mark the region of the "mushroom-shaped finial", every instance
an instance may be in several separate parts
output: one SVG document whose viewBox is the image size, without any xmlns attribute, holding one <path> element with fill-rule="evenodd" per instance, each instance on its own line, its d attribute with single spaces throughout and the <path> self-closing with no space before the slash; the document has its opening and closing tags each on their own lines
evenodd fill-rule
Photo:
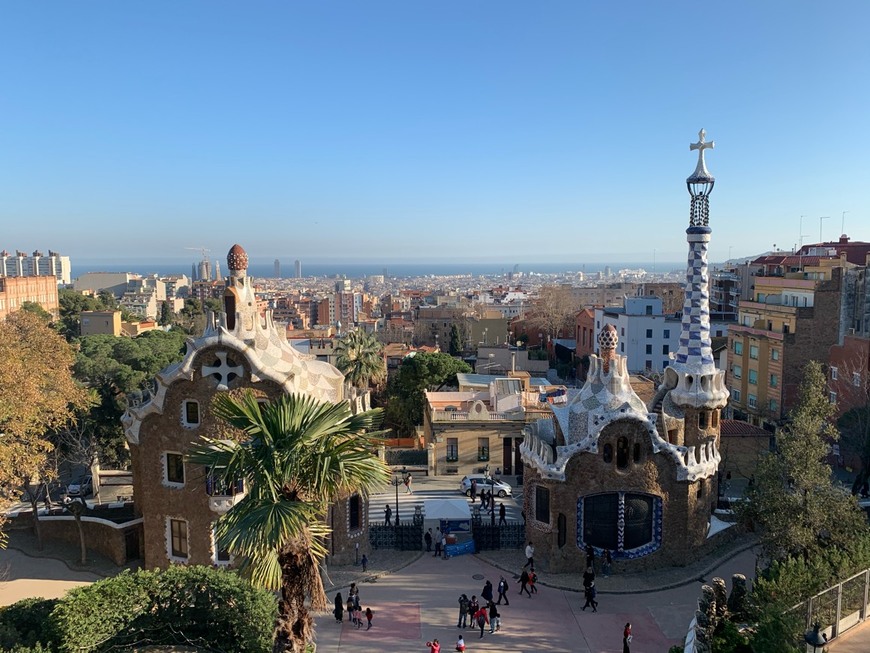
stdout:
<svg viewBox="0 0 870 653">
<path fill-rule="evenodd" d="M 603 369 L 605 373 L 609 372 L 610 362 L 615 355 L 616 347 L 619 340 L 616 329 L 612 324 L 606 324 L 599 333 L 598 338 L 598 342 L 600 349 L 600 357 L 603 362 Z"/>
<path fill-rule="evenodd" d="M 244 249 L 238 244 L 234 244 L 230 249 L 227 255 L 227 263 L 230 271 L 242 271 L 247 269 L 248 265 L 248 256 Z"/>
</svg>

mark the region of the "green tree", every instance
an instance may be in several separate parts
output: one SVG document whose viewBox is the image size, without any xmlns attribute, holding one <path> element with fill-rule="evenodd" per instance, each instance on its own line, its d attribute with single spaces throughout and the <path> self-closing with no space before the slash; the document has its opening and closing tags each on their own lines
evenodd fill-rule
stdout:
<svg viewBox="0 0 870 653">
<path fill-rule="evenodd" d="M 463 340 L 458 325 L 454 322 L 451 326 L 448 347 L 449 354 L 452 356 L 458 356 L 462 354 L 463 350 Z"/>
<path fill-rule="evenodd" d="M 378 385 L 386 379 L 386 365 L 383 353 L 383 346 L 374 336 L 361 329 L 357 329 L 349 332 L 339 339 L 333 352 L 337 355 L 336 365 L 354 387 L 361 389 L 365 389 L 372 385 Z"/>
<path fill-rule="evenodd" d="M 831 422 L 835 407 L 829 401 L 826 378 L 821 364 L 813 361 L 805 366 L 797 404 L 789 416 L 789 422 L 777 439 L 777 451 L 764 457 L 757 468 L 754 485 L 748 493 L 743 513 L 761 528 L 761 545 L 771 561 L 793 557 L 806 559 L 828 556 L 842 549 L 857 535 L 866 532 L 866 519 L 852 496 L 833 485 L 830 466 L 825 463 L 831 443 L 839 437 Z"/>
<path fill-rule="evenodd" d="M 169 301 L 162 301 L 160 306 L 160 310 L 159 323 L 162 326 L 171 325 L 174 318 L 174 314 L 172 310 L 171 305 Z"/>
<path fill-rule="evenodd" d="M 81 331 L 80 312 L 85 311 L 109 310 L 115 307 L 114 296 L 110 305 L 105 304 L 99 298 L 88 295 L 84 295 L 71 289 L 60 289 L 58 293 L 59 307 L 59 319 L 56 325 L 57 329 L 69 342 L 80 336 Z"/>
<path fill-rule="evenodd" d="M 0 408 L 0 494 L 8 498 L 20 491 L 25 493 L 31 503 L 36 536 L 41 548 L 41 533 L 37 512 L 40 486 L 54 477 L 52 434 L 61 429 L 72 419 L 76 411 L 85 408 L 89 403 L 88 393 L 74 380 L 71 369 L 75 356 L 70 345 L 37 315 L 27 311 L 17 311 L 0 324 Z"/>
<path fill-rule="evenodd" d="M 410 436 L 414 430 L 414 426 L 422 424 L 424 410 L 426 405 L 425 391 L 438 389 L 448 383 L 456 383 L 456 373 L 468 373 L 472 371 L 468 364 L 445 353 L 417 353 L 405 357 L 396 373 L 388 384 L 388 397 L 386 419 L 389 426 L 402 436 Z"/>
<path fill-rule="evenodd" d="M 216 535 L 221 546 L 241 556 L 241 569 L 256 586 L 281 591 L 273 651 L 302 652 L 314 636 L 314 622 L 309 610 L 325 610 L 328 604 L 318 567 L 328 553 L 324 543 L 331 531 L 323 519 L 330 503 L 356 493 L 366 494 L 384 486 L 390 476 L 387 467 L 374 453 L 375 443 L 370 431 L 378 427 L 381 417 L 379 409 L 352 415 L 346 402 L 333 404 L 302 395 L 286 395 L 262 406 L 249 389 L 238 396 L 219 394 L 212 404 L 214 414 L 240 435 L 235 439 L 202 438 L 188 453 L 189 461 L 212 469 L 221 482 L 230 483 L 244 478 L 248 494 L 216 522 Z"/>
<path fill-rule="evenodd" d="M 30 312 L 38 316 L 46 323 L 51 323 L 52 319 L 52 314 L 44 309 L 41 304 L 35 302 L 25 301 L 21 305 L 21 310 Z"/>
</svg>

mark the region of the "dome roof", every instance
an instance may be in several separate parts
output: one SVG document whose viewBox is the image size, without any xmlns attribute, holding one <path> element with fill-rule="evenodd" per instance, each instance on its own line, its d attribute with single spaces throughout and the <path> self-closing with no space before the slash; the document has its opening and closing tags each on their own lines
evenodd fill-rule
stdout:
<svg viewBox="0 0 870 653">
<path fill-rule="evenodd" d="M 232 271 L 246 270 L 248 266 L 248 256 L 244 249 L 238 244 L 234 244 L 230 249 L 227 256 L 227 260 L 228 268 Z"/>
</svg>

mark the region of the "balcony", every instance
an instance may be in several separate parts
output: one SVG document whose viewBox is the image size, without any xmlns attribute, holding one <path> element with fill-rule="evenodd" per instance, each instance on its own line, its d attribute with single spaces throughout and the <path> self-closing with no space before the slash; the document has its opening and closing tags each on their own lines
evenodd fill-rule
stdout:
<svg viewBox="0 0 870 653">
<path fill-rule="evenodd" d="M 239 493 L 232 495 L 225 495 L 209 496 L 209 507 L 211 511 L 219 515 L 222 515 L 226 513 L 235 505 L 244 498 L 245 494 L 243 493 Z"/>
</svg>

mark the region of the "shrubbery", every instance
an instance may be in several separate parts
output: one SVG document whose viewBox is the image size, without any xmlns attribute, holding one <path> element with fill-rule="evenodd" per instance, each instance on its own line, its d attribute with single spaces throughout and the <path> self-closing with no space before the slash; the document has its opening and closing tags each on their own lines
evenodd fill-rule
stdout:
<svg viewBox="0 0 870 653">
<path fill-rule="evenodd" d="M 164 571 L 127 572 L 69 592 L 64 599 L 57 601 L 29 599 L 0 610 L 0 642 L 6 651 L 76 653 L 117 650 L 133 644 L 186 644 L 209 650 L 245 653 L 264 653 L 271 651 L 276 602 L 272 593 L 254 588 L 234 573 L 205 567 L 176 566 Z"/>
</svg>

